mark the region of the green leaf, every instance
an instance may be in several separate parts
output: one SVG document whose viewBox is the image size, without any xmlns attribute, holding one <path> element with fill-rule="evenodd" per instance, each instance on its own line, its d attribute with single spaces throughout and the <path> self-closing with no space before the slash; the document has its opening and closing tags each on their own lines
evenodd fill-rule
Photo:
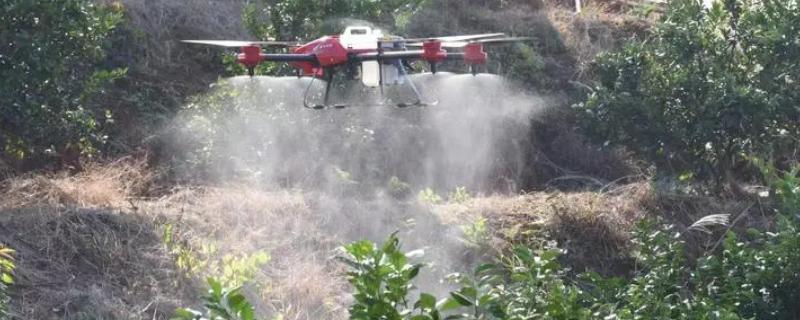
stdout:
<svg viewBox="0 0 800 320">
<path fill-rule="evenodd" d="M 421 293 L 418 301 L 415 305 L 416 308 L 429 309 L 427 310 L 435 309 L 436 307 L 436 298 L 432 295 L 425 293 Z"/>
<path fill-rule="evenodd" d="M 453 299 L 458 303 L 463 306 L 471 306 L 474 304 L 471 300 L 460 293 L 458 292 L 451 292 L 450 294 L 452 298 Z"/>
<path fill-rule="evenodd" d="M 421 264 L 416 264 L 409 270 L 408 271 L 407 277 L 409 280 L 414 278 L 418 275 L 420 270 L 423 265 Z"/>
<path fill-rule="evenodd" d="M 529 248 L 521 246 L 518 246 L 513 249 L 513 251 L 517 257 L 521 259 L 525 264 L 529 264 L 534 260 L 532 251 Z"/>
<path fill-rule="evenodd" d="M 498 269 L 498 266 L 495 264 L 487 263 L 479 266 L 475 269 L 474 274 L 479 275 L 485 272 L 494 271 Z"/>
<path fill-rule="evenodd" d="M 207 278 L 207 283 L 209 284 L 210 290 L 210 294 L 211 294 L 216 297 L 221 297 L 222 295 L 222 284 L 215 279 L 210 277 Z"/>
<path fill-rule="evenodd" d="M 452 298 L 441 299 L 437 304 L 437 309 L 444 311 L 447 311 L 456 309 L 461 307 L 462 305 L 456 300 Z"/>
<path fill-rule="evenodd" d="M 10 274 L 6 273 L 2 273 L 1 275 L 0 273 L 0 282 L 2 282 L 8 285 L 10 285 L 14 284 L 14 280 L 12 276 Z"/>
</svg>

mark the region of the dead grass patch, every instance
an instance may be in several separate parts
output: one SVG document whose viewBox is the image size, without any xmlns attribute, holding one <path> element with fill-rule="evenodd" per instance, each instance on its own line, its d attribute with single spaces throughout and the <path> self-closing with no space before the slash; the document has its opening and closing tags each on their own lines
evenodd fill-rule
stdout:
<svg viewBox="0 0 800 320">
<path fill-rule="evenodd" d="M 502 240 L 501 248 L 517 244 L 527 245 L 535 248 L 544 246 L 553 241 L 560 248 L 565 249 L 564 263 L 575 271 L 593 270 L 604 274 L 623 275 L 630 271 L 631 258 L 628 253 L 631 245 L 629 234 L 637 221 L 645 216 L 647 204 L 652 203 L 652 191 L 647 183 L 642 182 L 621 186 L 605 192 L 542 192 L 511 197 L 497 196 L 475 199 L 467 205 L 455 210 L 445 210 L 449 217 L 444 221 L 473 221 L 475 217 L 482 216 L 489 222 L 490 230 L 495 237 Z"/>
<path fill-rule="evenodd" d="M 0 183 L 0 190 L 4 194 L 0 198 L 0 208 L 31 207 L 41 206 L 60 207 L 64 206 L 90 208 L 106 208 L 127 206 L 129 198 L 140 194 L 146 190 L 152 181 L 155 175 L 147 169 L 145 161 L 127 158 L 106 164 L 94 163 L 86 166 L 85 170 L 74 175 L 66 173 L 60 173 L 48 175 L 31 174 L 6 180 Z"/>
<path fill-rule="evenodd" d="M 0 209 L 0 242 L 8 244 L 17 250 L 17 284 L 13 287 L 11 309 L 12 319 L 165 319 L 191 296 L 191 285 L 182 282 L 169 257 L 164 250 L 155 219 L 103 209 L 72 209 L 60 207 L 38 207 L 34 208 Z"/>
<path fill-rule="evenodd" d="M 226 254 L 251 254 L 258 251 L 268 252 L 272 259 L 255 275 L 252 284 L 246 287 L 260 313 L 285 319 L 345 319 L 347 285 L 341 274 L 340 266 L 330 259 L 333 249 L 340 244 L 320 228 L 328 218 L 314 211 L 301 193 L 289 191 L 266 191 L 245 186 L 234 185 L 224 188 L 199 188 L 178 190 L 174 194 L 142 206 L 142 210 L 162 213 L 172 217 L 179 231 L 178 238 L 194 248 L 199 248 L 206 244 L 212 244 L 217 248 L 216 259 Z"/>
</svg>

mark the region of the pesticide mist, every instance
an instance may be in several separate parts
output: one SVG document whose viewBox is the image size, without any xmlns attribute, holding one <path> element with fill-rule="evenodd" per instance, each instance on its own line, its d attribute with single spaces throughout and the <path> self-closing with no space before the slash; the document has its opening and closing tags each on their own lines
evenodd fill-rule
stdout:
<svg viewBox="0 0 800 320">
<path fill-rule="evenodd" d="M 380 242 L 393 232 L 398 232 L 406 250 L 423 249 L 425 253 L 418 260 L 427 263 L 427 278 L 418 279 L 417 285 L 427 291 L 444 293 L 448 285 L 442 281 L 446 272 L 463 270 L 479 258 L 464 241 L 462 226 L 443 223 L 438 209 L 456 202 L 458 197 L 516 193 L 530 155 L 530 119 L 545 108 L 546 100 L 525 93 L 501 77 L 492 75 L 459 75 L 440 73 L 416 75 L 412 77 L 426 100 L 439 102 L 434 106 L 405 108 L 360 106 L 343 109 L 311 110 L 302 107 L 303 92 L 310 80 L 291 77 L 236 77 L 216 83 L 208 94 L 193 100 L 177 120 L 174 147 L 181 150 L 186 157 L 175 161 L 175 169 L 189 177 L 201 176 L 221 186 L 235 186 L 243 198 L 256 190 L 265 194 L 257 203 L 270 207 L 279 202 L 292 203 L 288 207 L 248 222 L 251 232 L 261 232 L 247 240 L 253 246 L 270 251 L 273 258 L 268 273 L 296 279 L 288 287 L 302 285 L 297 279 L 312 275 L 284 275 L 297 260 L 329 265 L 314 276 L 316 284 L 341 285 L 341 270 L 331 259 L 336 245 L 364 239 Z M 339 318 L 330 309 L 330 296 L 294 308 L 307 309 L 300 313 L 310 317 Z M 370 104 L 377 95 L 376 91 L 350 88 L 335 93 L 353 104 Z M 242 214 L 236 204 L 220 210 L 219 224 L 240 223 Z M 260 309 L 275 312 L 276 306 L 265 303 Z M 347 305 L 345 291 L 337 301 L 342 306 Z"/>
</svg>

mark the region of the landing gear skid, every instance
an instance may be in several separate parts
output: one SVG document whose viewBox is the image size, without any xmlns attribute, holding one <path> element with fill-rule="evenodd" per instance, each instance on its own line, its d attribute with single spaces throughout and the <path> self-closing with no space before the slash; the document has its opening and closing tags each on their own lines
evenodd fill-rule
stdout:
<svg viewBox="0 0 800 320">
<path fill-rule="evenodd" d="M 352 105 L 343 105 L 339 104 L 329 105 L 304 105 L 306 108 L 315 110 L 336 109 L 356 108 L 371 107 L 392 107 L 400 109 L 408 108 L 413 107 L 426 107 L 438 105 L 438 101 L 427 103 L 423 102 L 407 103 L 403 103 L 391 104 L 379 103 L 370 105 L 366 104 Z"/>
<path fill-rule="evenodd" d="M 413 82 L 409 79 L 404 68 L 398 68 L 404 81 L 408 83 L 416 98 L 416 101 L 408 103 L 407 102 L 393 103 L 387 99 L 375 104 L 358 104 L 354 105 L 338 104 L 330 104 L 330 93 L 334 80 L 334 73 L 333 69 L 328 69 L 324 71 L 326 84 L 322 104 L 313 104 L 309 102 L 310 90 L 314 82 L 317 78 L 313 77 L 305 89 L 303 103 L 305 108 L 314 110 L 337 109 L 342 109 L 354 107 L 393 107 L 401 109 L 412 107 L 425 107 L 438 105 L 438 101 L 427 102 L 423 102 L 420 93 Z M 381 95 L 383 99 L 383 84 L 381 84 Z"/>
</svg>

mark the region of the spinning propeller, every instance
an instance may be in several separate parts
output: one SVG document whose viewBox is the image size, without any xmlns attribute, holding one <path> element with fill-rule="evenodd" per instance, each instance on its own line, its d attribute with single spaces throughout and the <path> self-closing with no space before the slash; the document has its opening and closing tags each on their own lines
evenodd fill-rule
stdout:
<svg viewBox="0 0 800 320">
<path fill-rule="evenodd" d="M 442 41 L 441 47 L 452 48 L 461 48 L 465 47 L 470 44 L 474 43 L 481 44 L 497 44 L 504 43 L 521 42 L 530 41 L 534 39 L 530 37 L 506 37 L 504 38 L 472 39 L 453 41 Z M 422 42 L 415 42 L 413 43 L 408 43 L 407 46 L 417 47 L 421 47 L 425 44 Z"/>
<path fill-rule="evenodd" d="M 455 42 L 472 40 L 489 38 L 493 38 L 505 36 L 505 33 L 488 33 L 484 34 L 477 34 L 467 35 L 451 36 L 431 37 L 409 38 L 393 40 L 392 42 L 400 42 L 411 43 L 431 41 L 446 42 Z"/>
<path fill-rule="evenodd" d="M 180 42 L 195 44 L 209 45 L 225 47 L 247 47 L 256 46 L 260 47 L 265 46 L 288 47 L 296 46 L 301 45 L 297 42 L 281 41 L 247 41 L 225 40 L 183 40 Z"/>
</svg>

